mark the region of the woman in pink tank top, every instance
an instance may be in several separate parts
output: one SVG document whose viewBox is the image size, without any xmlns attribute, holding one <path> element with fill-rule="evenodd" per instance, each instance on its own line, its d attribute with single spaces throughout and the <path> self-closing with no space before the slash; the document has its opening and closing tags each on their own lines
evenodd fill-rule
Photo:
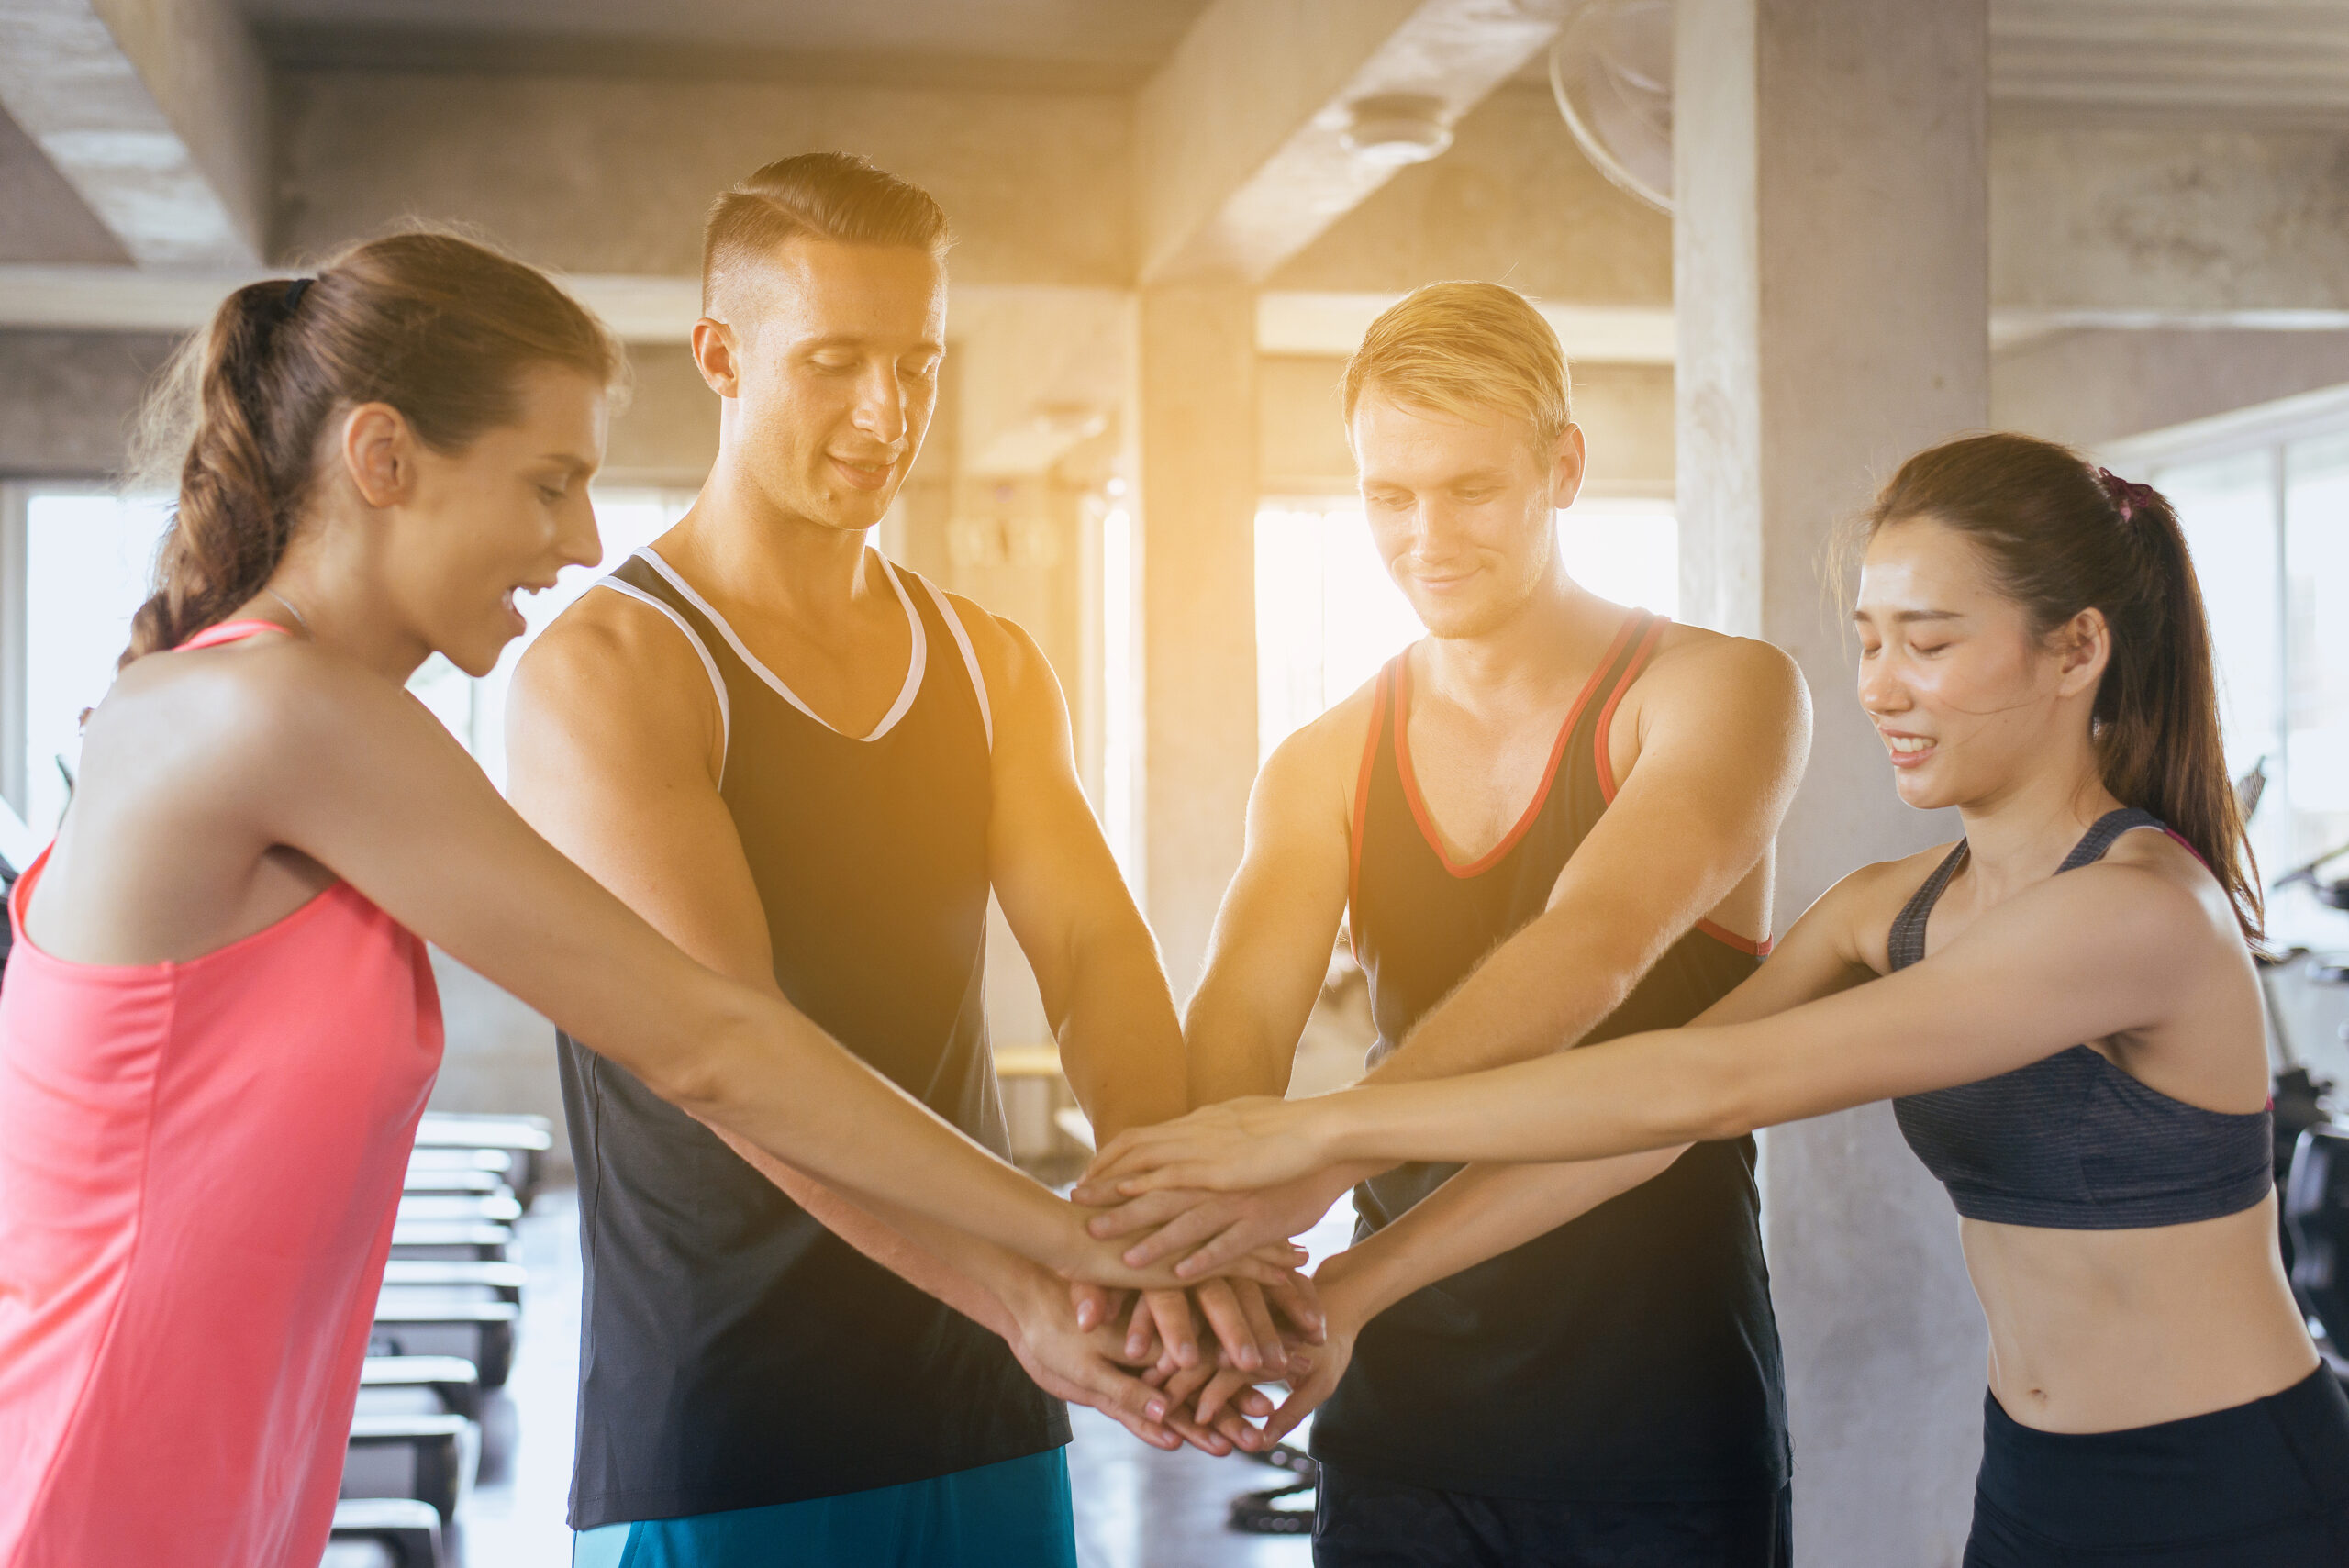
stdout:
<svg viewBox="0 0 2349 1568">
<path fill-rule="evenodd" d="M 1047 1386 L 1156 1432 L 1165 1397 L 1114 1365 L 1115 1331 L 1078 1332 L 1061 1275 L 1114 1286 L 1173 1284 L 1170 1272 L 1128 1270 L 1070 1207 L 958 1134 L 782 1002 L 696 965 L 527 828 L 403 683 L 433 651 L 480 675 L 523 626 L 512 596 L 600 556 L 587 494 L 620 354 L 600 326 L 538 273 L 467 240 L 413 233 L 357 246 L 314 279 L 242 287 L 188 350 L 157 407 L 192 415 L 173 439 L 180 509 L 116 687 L 88 722 L 79 794 L 52 846 L 19 882 L 9 909 L 18 938 L 0 1005 L 0 1568 L 315 1568 L 324 1546 L 407 1151 L 442 1050 L 427 937 L 608 1054 L 692 1115 L 873 1204 L 996 1294 L 1022 1359 Z"/>
</svg>

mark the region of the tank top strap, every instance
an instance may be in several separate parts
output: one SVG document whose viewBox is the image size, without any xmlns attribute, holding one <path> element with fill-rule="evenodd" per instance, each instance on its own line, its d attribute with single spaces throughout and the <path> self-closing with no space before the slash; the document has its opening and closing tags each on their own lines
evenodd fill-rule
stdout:
<svg viewBox="0 0 2349 1568">
<path fill-rule="evenodd" d="M 694 650 L 711 684 L 720 717 L 720 779 L 725 775 L 725 761 L 730 750 L 732 720 L 729 687 L 712 651 L 716 628 L 705 620 L 700 608 L 678 593 L 660 566 L 640 550 L 591 585 L 607 589 L 649 606 L 673 625 Z"/>
<path fill-rule="evenodd" d="M 1669 617 L 1642 609 L 1634 609 L 1620 630 L 1600 679 L 1609 695 L 1587 724 L 1593 767 L 1604 802 L 1610 805 L 1620 786 L 1614 775 L 1608 740 L 1619 704 L 1650 663 L 1670 622 Z"/>
<path fill-rule="evenodd" d="M 1370 717 L 1357 769 L 1349 822 L 1349 855 L 1348 937 L 1359 961 L 1359 939 L 1353 912 L 1359 906 L 1364 852 L 1383 736 L 1390 722 L 1390 706 L 1396 700 L 1397 667 L 1408 655 L 1408 649 L 1383 664 L 1375 677 Z"/>
</svg>

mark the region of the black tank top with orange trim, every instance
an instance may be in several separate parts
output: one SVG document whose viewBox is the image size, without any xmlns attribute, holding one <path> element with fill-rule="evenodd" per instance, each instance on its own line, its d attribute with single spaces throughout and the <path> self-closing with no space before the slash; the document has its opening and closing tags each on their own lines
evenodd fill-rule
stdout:
<svg viewBox="0 0 2349 1568">
<path fill-rule="evenodd" d="M 1345 1379 L 1314 1420 L 1313 1451 L 1337 1467 L 1408 1484 L 1480 1495 L 1561 1501 L 1722 1500 L 1774 1496 L 1789 1472 L 1781 1361 L 1759 1234 L 1753 1140 L 1698 1144 L 1658 1177 L 1542 1237 L 1414 1293 L 1364 1327 Z M 1413 776 L 1405 724 L 1410 702 L 1408 651 L 1381 672 L 1356 795 L 1349 918 L 1356 952 L 1369 975 L 1379 1061 L 1494 948 L 1542 912 L 1560 873 L 1616 793 L 1603 741 L 1616 706 L 1653 654 L 1667 622 L 1633 611 L 1563 725 L 1536 798 L 1502 844 L 1470 865 L 1453 865 L 1440 847 Z M 1685 1023 L 1753 973 L 1757 948 L 1707 922 L 1675 943 L 1585 1043 Z M 1357 1189 L 1357 1239 L 1375 1231 L 1427 1195 L 1459 1167 L 1419 1163 L 1398 1167 Z"/>
</svg>

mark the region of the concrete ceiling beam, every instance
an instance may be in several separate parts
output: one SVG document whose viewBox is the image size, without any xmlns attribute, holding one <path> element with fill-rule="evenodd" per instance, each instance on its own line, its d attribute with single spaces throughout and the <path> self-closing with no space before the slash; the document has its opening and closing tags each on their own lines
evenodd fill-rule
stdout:
<svg viewBox="0 0 2349 1568">
<path fill-rule="evenodd" d="M 2295 313 L 2349 311 L 2349 128 L 2281 127 L 2222 129 L 2179 126 L 2068 126 L 2026 123 L 1994 128 L 1990 155 L 1992 290 L 1998 307 L 2076 324 L 2121 323 L 2130 315 L 2247 325 L 2263 314 L 2286 326 Z"/>
<path fill-rule="evenodd" d="M 1134 115 L 1141 281 L 1262 280 L 1388 181 L 1396 166 L 1359 156 L 1343 144 L 1353 104 L 1373 95 L 1410 94 L 1431 97 L 1447 127 L 1523 66 L 1553 36 L 1555 27 L 1508 0 L 1353 0 L 1337 6 L 1308 0 L 1215 0 L 1139 95 Z"/>
<path fill-rule="evenodd" d="M 145 267 L 205 269 L 255 265 L 266 253 L 268 223 L 268 78 L 246 24 L 228 0 L 0 0 L 0 102 L 136 263 Z"/>
</svg>

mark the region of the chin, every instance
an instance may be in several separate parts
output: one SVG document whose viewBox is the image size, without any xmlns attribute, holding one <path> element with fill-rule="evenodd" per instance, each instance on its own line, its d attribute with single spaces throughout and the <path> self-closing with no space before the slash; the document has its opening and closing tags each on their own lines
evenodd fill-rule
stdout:
<svg viewBox="0 0 2349 1568">
<path fill-rule="evenodd" d="M 1937 787 L 1934 780 L 1920 773 L 1895 770 L 1895 790 L 1905 806 L 1922 811 L 1935 810 L 1957 804 L 1957 799 L 1946 788 Z"/>
</svg>

